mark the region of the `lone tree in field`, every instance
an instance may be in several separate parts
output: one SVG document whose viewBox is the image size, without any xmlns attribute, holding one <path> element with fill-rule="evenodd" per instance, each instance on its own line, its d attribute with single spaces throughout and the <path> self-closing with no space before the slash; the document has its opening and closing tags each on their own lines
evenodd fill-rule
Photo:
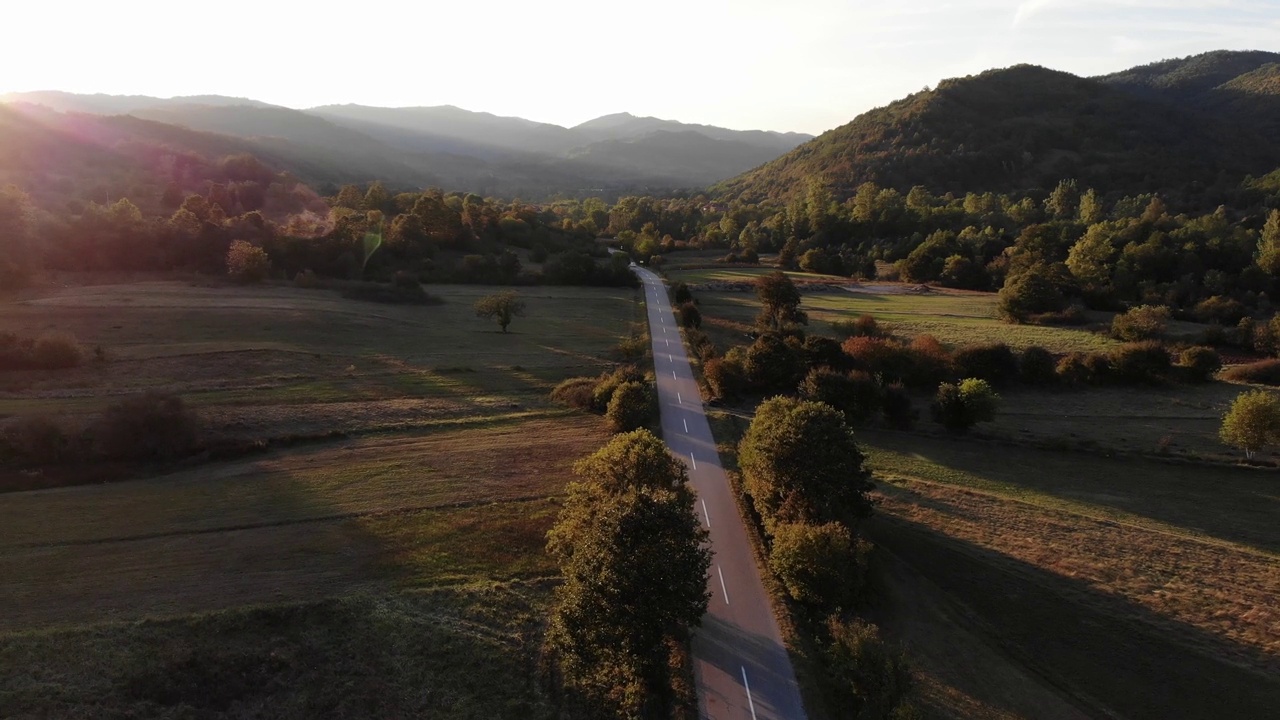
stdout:
<svg viewBox="0 0 1280 720">
<path fill-rule="evenodd" d="M 1226 444 L 1244 450 L 1247 459 L 1252 459 L 1256 452 L 1280 439 L 1280 400 L 1270 392 L 1258 390 L 1243 393 L 1236 398 L 1228 412 L 1224 415 L 1220 432 L 1220 437 Z"/>
<path fill-rule="evenodd" d="M 825 404 L 779 396 L 761 404 L 739 447 L 739 455 L 747 493 L 770 529 L 777 523 L 823 523 L 835 521 L 850 524 L 871 514 L 872 505 L 866 493 L 872 488 L 870 473 L 864 466 L 864 457 L 854 439 L 853 433 L 840 412 Z"/>
<path fill-rule="evenodd" d="M 707 579 L 710 562 L 706 531 L 699 526 L 685 468 L 651 432 L 640 430 L 614 437 L 607 445 L 574 466 L 579 480 L 569 484 L 566 501 L 555 526 L 548 534 L 548 552 L 559 562 L 565 581 L 556 591 L 556 603 L 546 637 L 546 647 L 566 686 L 576 693 L 594 715 L 626 717 L 668 717 L 671 700 L 670 646 L 686 639 L 690 628 L 698 625 L 708 605 Z"/>
<path fill-rule="evenodd" d="M 757 294 L 762 307 L 756 323 L 762 327 L 781 329 L 792 324 L 807 324 L 807 314 L 799 308 L 801 300 L 800 295 L 791 279 L 783 272 L 777 271 L 757 278 Z"/>
<path fill-rule="evenodd" d="M 503 333 L 507 333 L 507 328 L 515 317 L 524 315 L 526 304 L 514 291 L 503 291 L 480 299 L 475 306 L 476 316 L 486 319 L 495 319 L 500 326 Z"/>
<path fill-rule="evenodd" d="M 264 249 L 255 246 L 245 240 L 236 240 L 230 246 L 227 256 L 227 262 L 228 274 L 237 281 L 249 283 L 256 283 L 265 279 L 270 272 L 271 264 L 270 258 Z"/>
</svg>

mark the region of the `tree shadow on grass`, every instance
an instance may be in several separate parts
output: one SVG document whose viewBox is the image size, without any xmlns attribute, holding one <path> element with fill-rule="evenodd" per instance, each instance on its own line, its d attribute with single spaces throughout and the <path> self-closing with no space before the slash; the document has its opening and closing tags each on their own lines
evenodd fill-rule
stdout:
<svg viewBox="0 0 1280 720">
<path fill-rule="evenodd" d="M 869 538 L 889 549 L 965 606 L 975 621 L 1013 657 L 1100 714 L 1140 718 L 1259 718 L 1272 716 L 1280 703 L 1280 659 L 1161 615 L 1117 597 L 1104 594 L 1082 583 L 901 519 L 881 516 L 866 526 Z M 1251 669 L 1224 655 L 1248 658 Z"/>
</svg>

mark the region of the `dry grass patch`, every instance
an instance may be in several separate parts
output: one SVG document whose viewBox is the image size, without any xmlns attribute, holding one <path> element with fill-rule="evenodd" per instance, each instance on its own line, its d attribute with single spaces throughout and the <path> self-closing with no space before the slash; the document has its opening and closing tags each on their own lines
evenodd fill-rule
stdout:
<svg viewBox="0 0 1280 720">
<path fill-rule="evenodd" d="M 903 478 L 881 488 L 882 511 L 970 544 L 1072 580 L 1100 594 L 1125 601 L 1105 608 L 1142 622 L 1159 622 L 1162 632 L 1212 656 L 1227 658 L 1267 673 L 1280 672 L 1280 610 L 1275 601 L 1280 595 L 1280 564 L 1275 558 L 1236 548 L 1031 505 L 980 492 Z M 1092 602 L 1090 594 L 1078 593 L 1075 602 Z M 1128 612 L 1128 605 L 1145 609 L 1150 613 Z"/>
</svg>

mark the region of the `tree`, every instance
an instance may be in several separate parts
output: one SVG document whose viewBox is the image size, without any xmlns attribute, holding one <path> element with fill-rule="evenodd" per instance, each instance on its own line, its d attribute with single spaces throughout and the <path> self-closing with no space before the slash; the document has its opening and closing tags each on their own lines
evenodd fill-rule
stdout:
<svg viewBox="0 0 1280 720">
<path fill-rule="evenodd" d="M 567 499 L 555 526 L 548 534 L 548 552 L 559 561 L 565 581 L 556 591 L 556 601 L 545 643 L 567 686 L 577 691 L 598 713 L 623 716 L 659 715 L 669 697 L 667 644 L 685 639 L 690 628 L 698 625 L 708 605 L 707 577 L 710 561 L 706 531 L 698 524 L 684 466 L 647 429 L 615 436 L 607 445 L 574 466 L 580 480 L 569 484 Z"/>
<path fill-rule="evenodd" d="M 838 411 L 822 403 L 775 396 L 761 404 L 739 447 L 739 458 L 748 494 L 768 526 L 784 522 L 842 522 L 850 524 L 871 514 L 871 503 L 867 495 L 872 486 L 869 472 L 864 465 L 864 457 L 854 439 L 852 431 Z"/>
<path fill-rule="evenodd" d="M 1062 220 L 1074 217 L 1077 213 L 1079 202 L 1079 194 L 1076 181 L 1072 179 L 1068 179 L 1060 181 L 1045 202 L 1045 209 L 1053 219 Z"/>
<path fill-rule="evenodd" d="M 32 205 L 26 193 L 13 184 L 0 188 L 0 242 L 4 243 L 0 251 L 0 289 L 8 290 L 21 287 L 28 282 L 34 264 L 29 240 L 31 227 Z"/>
<path fill-rule="evenodd" d="M 646 382 L 626 382 L 617 386 L 607 407 L 605 415 L 614 433 L 632 431 L 647 425 L 652 418 L 657 402 L 651 387 Z"/>
<path fill-rule="evenodd" d="M 1005 319 L 1017 322 L 1025 322 L 1035 315 L 1064 310 L 1066 301 L 1054 282 L 1048 269 L 1041 264 L 1009 278 L 998 294 L 998 310 Z"/>
<path fill-rule="evenodd" d="M 780 329 L 792 324 L 807 324 L 807 314 L 799 308 L 801 301 L 800 295 L 794 284 L 786 274 L 779 271 L 760 276 L 757 281 L 757 292 L 762 308 L 757 319 L 758 326 Z"/>
<path fill-rule="evenodd" d="M 827 626 L 830 639 L 825 666 L 835 689 L 840 707 L 845 710 L 845 716 L 864 720 L 914 717 L 916 712 L 907 698 L 913 682 L 909 666 L 901 653 L 894 650 L 881 639 L 877 627 L 858 619 L 846 620 L 832 618 Z"/>
<path fill-rule="evenodd" d="M 703 374 L 714 396 L 719 399 L 730 400 L 736 399 L 746 386 L 746 376 L 741 364 L 737 360 L 726 357 L 707 360 L 703 365 Z"/>
<path fill-rule="evenodd" d="M 960 433 L 967 432 L 974 424 L 993 420 L 999 397 L 985 380 L 974 378 L 967 378 L 958 384 L 942 383 L 931 408 L 934 420 L 951 432 Z"/>
<path fill-rule="evenodd" d="M 1271 275 L 1280 275 L 1280 210 L 1272 210 L 1268 216 L 1259 240 L 1257 262 L 1258 266 Z"/>
<path fill-rule="evenodd" d="M 692 293 L 688 285 L 683 281 L 677 281 L 671 286 L 672 300 L 673 304 L 678 306 L 693 301 Z"/>
<path fill-rule="evenodd" d="M 268 276 L 271 266 L 271 262 L 267 252 L 263 249 L 243 240 L 235 240 L 230 246 L 227 256 L 227 264 L 228 274 L 234 279 L 241 282 L 254 283 L 260 282 Z"/>
<path fill-rule="evenodd" d="M 768 559 L 769 568 L 779 579 L 790 596 L 798 601 L 829 609 L 848 607 L 862 588 L 867 567 L 869 546 L 855 539 L 847 527 L 840 523 L 832 522 L 820 525 L 781 523 L 774 526 L 773 540 Z"/>
<path fill-rule="evenodd" d="M 680 304 L 677 308 L 677 317 L 679 324 L 683 327 L 697 329 L 701 327 L 702 321 L 702 317 L 700 312 L 695 304 L 691 302 L 687 302 Z"/>
<path fill-rule="evenodd" d="M 477 317 L 496 320 L 505 334 L 514 317 L 523 316 L 526 308 L 525 302 L 513 291 L 504 291 L 480 299 L 475 305 L 475 310 Z"/>
<path fill-rule="evenodd" d="M 1239 395 L 1223 418 L 1219 434 L 1224 443 L 1243 450 L 1247 459 L 1252 459 L 1256 452 L 1280 439 L 1280 402 L 1274 394 L 1261 390 L 1253 390 Z"/>
<path fill-rule="evenodd" d="M 790 346 L 782 336 L 773 332 L 767 332 L 760 335 L 747 349 L 744 357 L 743 366 L 748 382 L 755 388 L 767 392 L 793 389 L 804 372 L 803 360 L 797 351 Z"/>
</svg>

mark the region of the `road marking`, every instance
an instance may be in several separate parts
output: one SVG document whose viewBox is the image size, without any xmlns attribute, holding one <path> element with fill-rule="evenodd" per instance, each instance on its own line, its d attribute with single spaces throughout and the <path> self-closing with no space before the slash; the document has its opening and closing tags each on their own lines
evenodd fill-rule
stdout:
<svg viewBox="0 0 1280 720">
<path fill-rule="evenodd" d="M 682 404 L 682 398 L 680 393 L 678 391 L 677 395 L 678 399 L 678 404 Z"/>
<path fill-rule="evenodd" d="M 674 370 L 672 370 L 673 380 L 677 380 L 676 371 Z"/>
<path fill-rule="evenodd" d="M 669 346 L 669 340 L 665 339 L 664 338 L 664 343 L 665 343 L 668 348 Z"/>
<path fill-rule="evenodd" d="M 684 425 L 684 430 L 686 434 L 689 432 L 687 424 L 687 419 L 682 419 L 682 421 Z"/>
<path fill-rule="evenodd" d="M 695 471 L 697 469 L 696 460 L 692 451 L 690 451 L 690 456 L 692 464 L 692 467 Z"/>
<path fill-rule="evenodd" d="M 709 514 L 705 503 L 705 499 L 701 499 L 700 501 L 704 512 L 704 516 L 708 529 L 711 525 L 709 518 Z"/>
<path fill-rule="evenodd" d="M 745 665 L 741 669 L 745 688 L 747 695 L 752 718 L 752 720 L 756 720 L 756 715 L 752 698 L 749 684 L 745 670 Z"/>
<path fill-rule="evenodd" d="M 720 565 L 717 564 L 717 570 L 722 587 L 722 591 L 724 595 L 726 605 L 730 604 L 726 586 L 724 580 L 722 571 Z"/>
</svg>

